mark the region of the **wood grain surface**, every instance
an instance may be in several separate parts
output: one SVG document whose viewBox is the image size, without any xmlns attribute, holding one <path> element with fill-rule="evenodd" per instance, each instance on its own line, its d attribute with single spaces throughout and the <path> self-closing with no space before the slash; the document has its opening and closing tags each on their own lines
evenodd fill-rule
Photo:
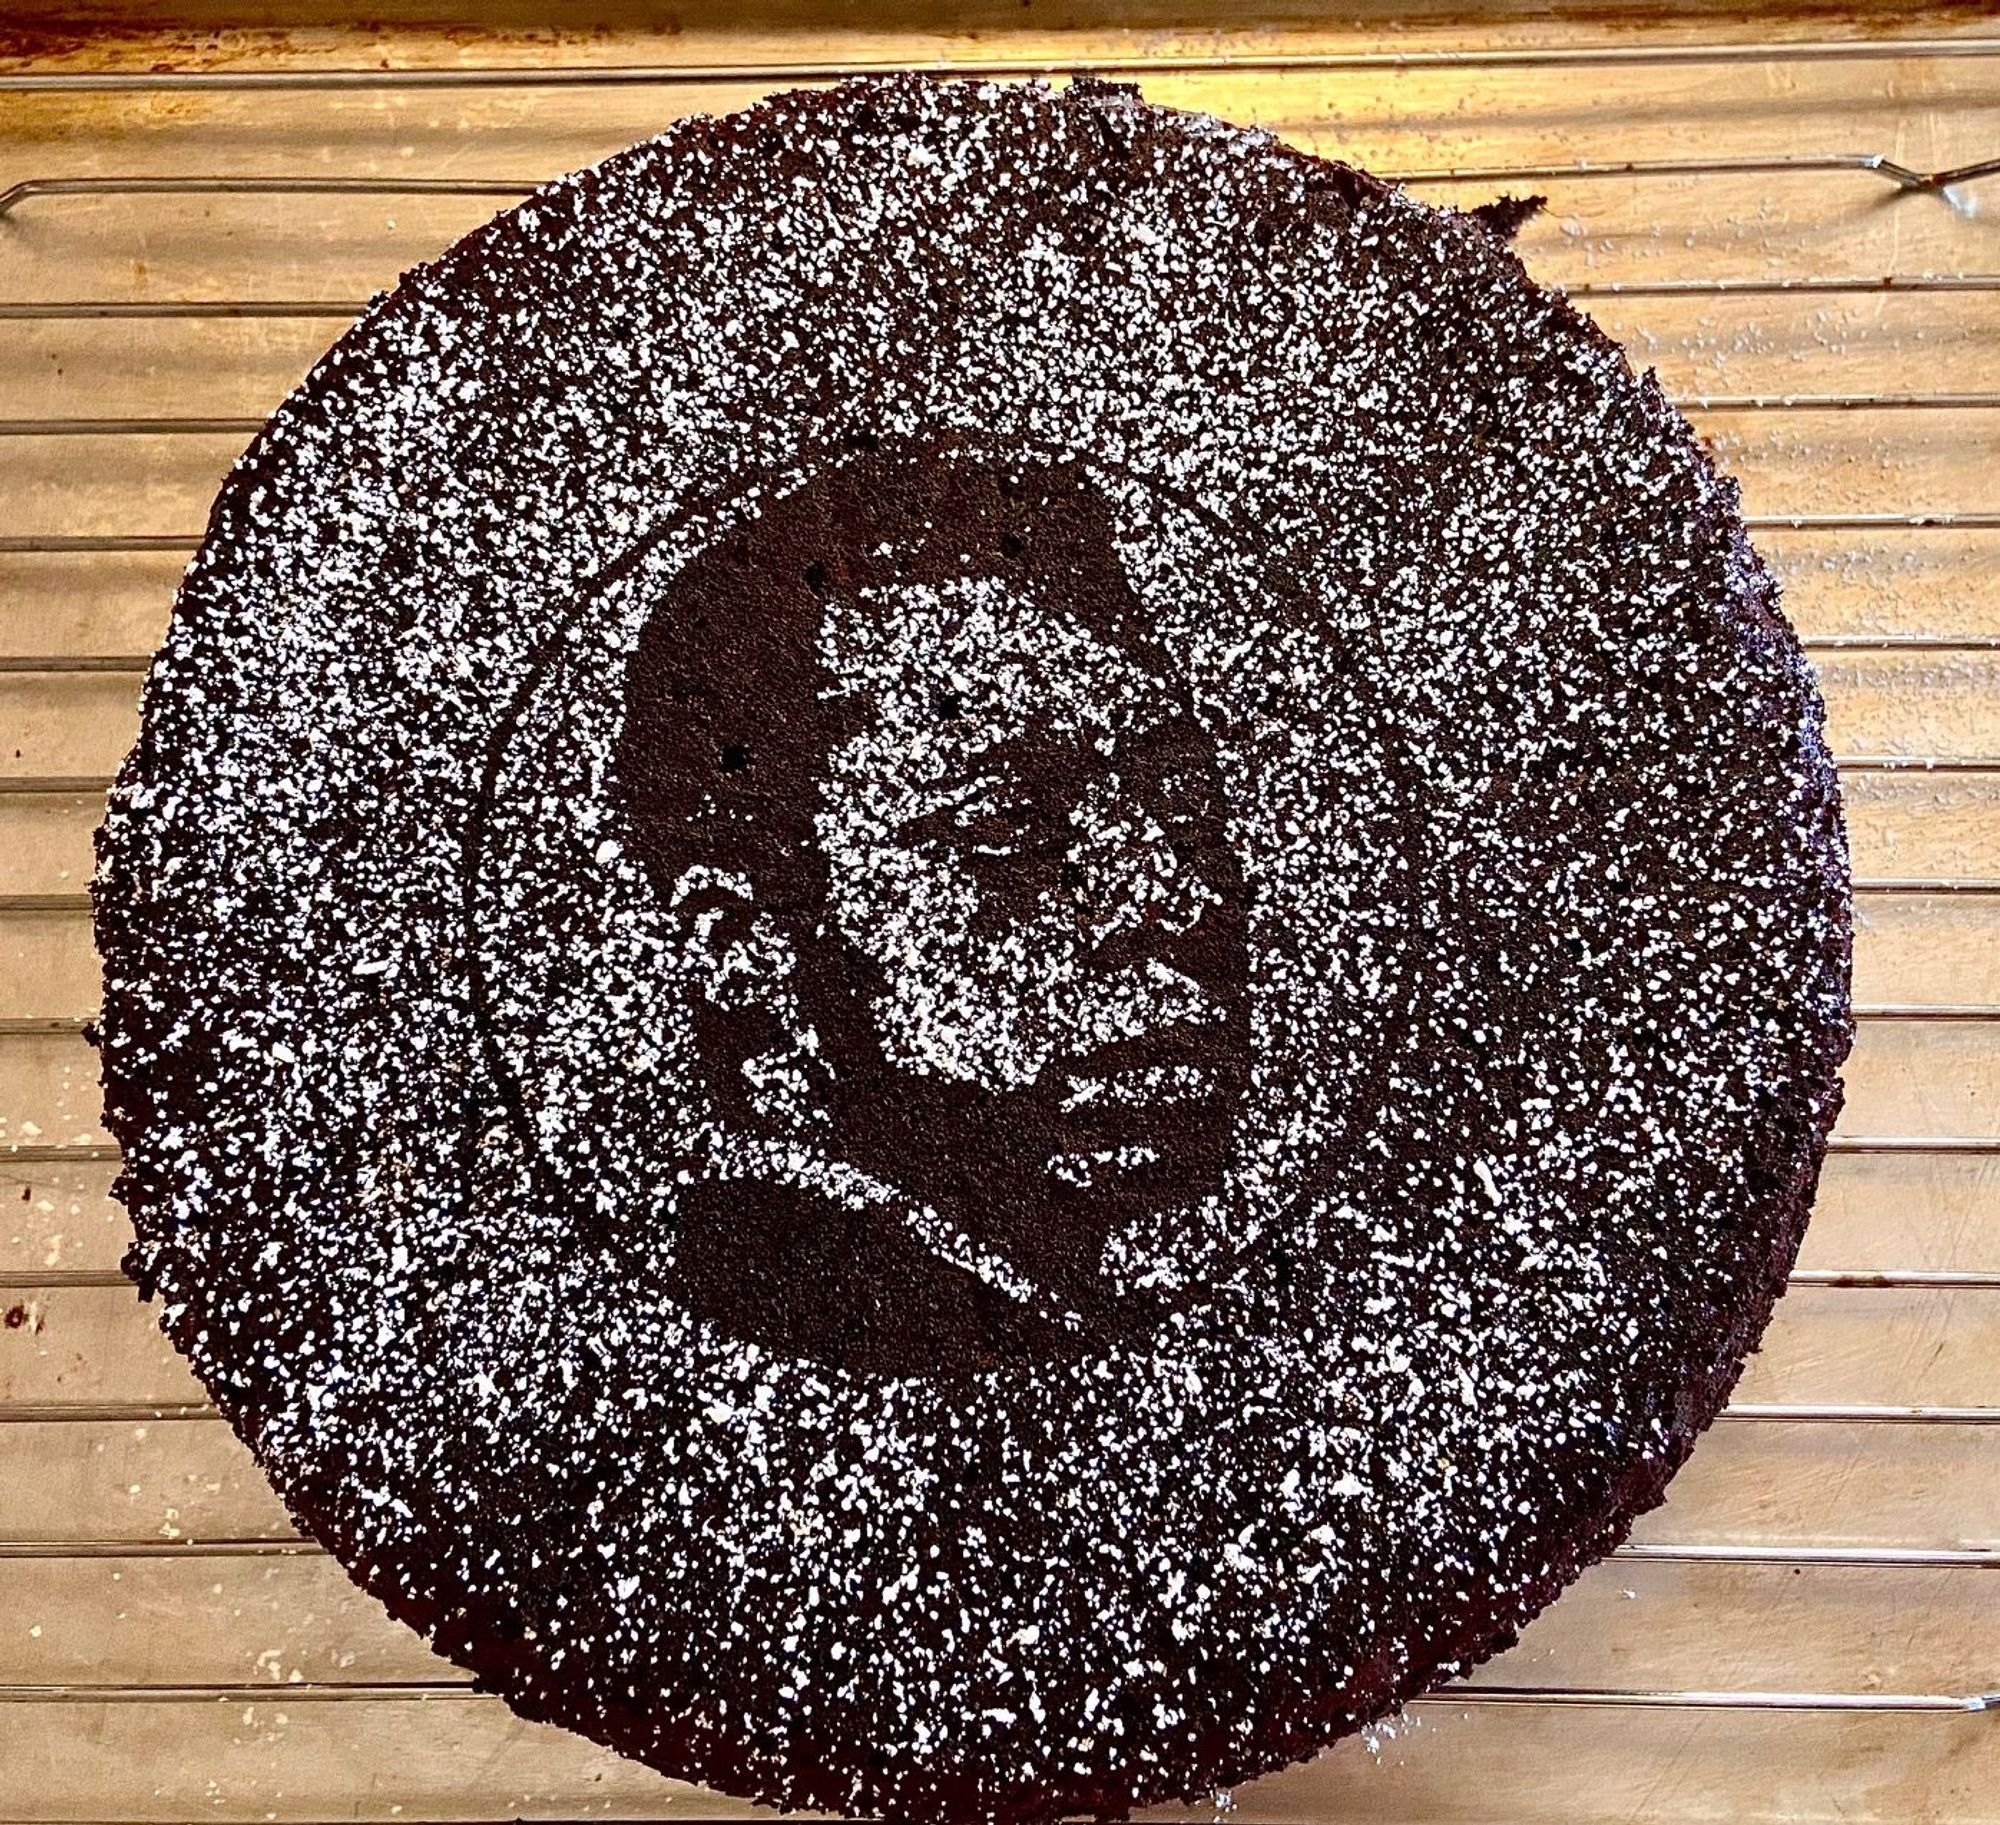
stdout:
<svg viewBox="0 0 2000 1825">
<path fill-rule="evenodd" d="M 769 4 L 750 24 L 703 5 L 672 31 L 639 19 L 602 30 L 379 28 L 146 29 L 133 11 L 38 23 L 0 72 L 604 63 L 711 72 L 612 87 L 0 90 L 0 189 L 32 179 L 306 175 L 529 183 L 604 155 L 688 112 L 735 108 L 777 84 L 764 70 L 920 61 L 1130 66 L 1150 98 L 1253 122 L 1466 205 L 1508 188 L 1549 197 L 1519 242 L 1533 272 L 1567 288 L 1677 396 L 1742 488 L 1826 692 L 1861 878 L 1856 994 L 1867 1009 L 1803 1269 L 2000 1276 L 2000 892 L 1934 890 L 2000 876 L 2000 292 L 1909 283 L 2000 272 L 2000 177 L 1946 194 L 1899 194 L 1877 173 L 1797 161 L 1876 152 L 1922 170 L 2000 156 L 2000 43 L 1959 12 L 1895 18 L 1902 35 L 1964 39 L 1960 54 L 1828 55 L 1812 46 L 1884 31 L 1886 17 L 1743 19 L 1708 7 L 1651 27 L 1587 6 L 1570 23 L 1360 5 L 1360 23 L 1316 25 L 1308 9 L 1067 15 Z M 136 690 L 186 551 L 24 550 L 46 540 L 198 536 L 213 489 L 249 433 L 366 297 L 501 206 L 487 195 L 50 194 L 0 201 L 0 1760 L 0 1821 L 431 1821 L 739 1816 L 740 1804 L 674 1784 L 472 1694 L 291 1529 L 277 1502 L 115 1271 L 124 1240 L 83 1023 L 98 993 L 83 897 L 103 783 L 133 736 Z M 1220 1800 L 1241 1821 L 2000 1820 L 2000 1717 L 1948 1704 L 2000 1686 L 2000 1425 L 1973 1423 L 2000 1403 L 2000 1288 L 1815 1284 L 1794 1289 L 1738 1393 L 1739 1405 L 1807 1411 L 1720 1422 L 1628 1552 L 1593 1571 L 1505 1656 L 1380 1734 Z M 51 317 L 49 303 L 172 306 L 247 300 L 310 307 L 292 316 Z M 1640 161 L 1757 163 L 1776 168 L 1459 179 L 1440 171 Z M 209 428 L 87 433 L 25 420 L 221 419 Z M 1824 1407 L 1942 1408 L 1965 1423 L 1842 1422 Z M 1574 68 L 1532 54 L 1593 45 L 1624 56 Z M 1731 41 L 1765 49 L 1673 62 L 1652 53 Z M 1922 758 L 1993 761 L 1988 770 L 1884 766 Z M 1389 48 L 1439 60 L 1401 68 L 1364 60 Z M 1895 523 L 1935 515 L 1985 516 L 1989 525 Z"/>
</svg>

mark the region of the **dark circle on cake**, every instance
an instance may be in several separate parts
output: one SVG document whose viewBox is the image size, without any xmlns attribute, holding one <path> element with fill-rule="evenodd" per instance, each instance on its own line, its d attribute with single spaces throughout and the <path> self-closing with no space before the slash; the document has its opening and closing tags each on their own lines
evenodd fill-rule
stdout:
<svg viewBox="0 0 2000 1825">
<path fill-rule="evenodd" d="M 864 1377 L 947 1379 L 1102 1354 L 1252 1278 L 1288 1283 L 1299 1253 L 1329 1259 L 1354 1240 L 1315 1221 L 1314 1201 L 1373 1176 L 1363 1145 L 1407 996 L 1424 867 L 1407 760 L 1343 629 L 1316 617 L 1215 505 L 1119 461 L 981 440 L 861 433 L 801 457 L 793 475 L 749 500 L 726 488 L 663 519 L 582 590 L 501 716 L 488 750 L 464 862 L 466 949 L 490 1061 L 543 1199 L 586 1241 L 720 1338 Z M 1282 696 L 1257 680 L 1288 666 L 1297 732 L 1343 775 L 1293 805 L 1292 836 L 1350 856 L 1355 877 L 1312 939 L 1251 927 L 1240 844 L 1261 848 L 1239 809 L 1258 793 L 1242 738 Z M 1280 1181 L 1254 1172 L 1284 1101 L 1315 1101 L 1317 1138 Z M 645 1023 L 684 1030 L 689 1056 L 656 1080 L 607 1062 L 654 1046 Z M 1256 1002 L 1303 969 L 1283 1046 L 1249 1043 Z M 1219 631 L 1265 612 L 1292 624 L 1287 645 L 1254 657 Z M 1184 625 L 1229 654 L 1230 679 L 1196 682 Z M 612 933 L 629 922 L 648 934 L 636 968 Z M 549 873 L 583 830 L 588 853 Z"/>
<path fill-rule="evenodd" d="M 231 472 L 185 581 L 100 838 L 101 1058 L 136 1282 L 303 1530 L 487 1691 L 681 1778 L 788 1807 L 940 1825 L 1122 1816 L 1296 1763 L 1490 1656 L 1657 1502 L 1754 1350 L 1801 1241 L 1851 1039 L 1847 857 L 1821 702 L 1727 482 L 1658 387 L 1568 303 L 1534 285 L 1488 215 L 1434 209 L 1361 173 L 1113 88 L 897 78 L 701 117 L 538 194 L 403 283 L 345 336 Z"/>
</svg>

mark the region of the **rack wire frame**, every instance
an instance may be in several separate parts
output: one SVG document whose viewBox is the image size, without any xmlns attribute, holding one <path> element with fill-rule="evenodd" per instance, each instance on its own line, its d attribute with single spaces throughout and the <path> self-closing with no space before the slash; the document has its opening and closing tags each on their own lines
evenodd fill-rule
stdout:
<svg viewBox="0 0 2000 1825">
<path fill-rule="evenodd" d="M 571 88 L 817 82 L 917 68 L 937 75 L 1011 77 L 1262 71 L 1308 73 L 1690 66 L 1770 61 L 1847 62 L 2000 57 L 2000 36 L 1863 41 L 1794 41 L 1086 59 L 1059 63 L 1015 60 L 658 65 L 0 73 L 0 94 Z M 2000 156 L 1924 171 L 1871 151 L 1826 154 L 1469 166 L 1382 173 L 1396 182 L 1437 186 L 1768 174 L 1871 175 L 1882 182 L 1889 207 L 2000 176 Z M 2000 1710 L 2000 1692 L 1812 1692 L 1668 1690 L 1458 1682 L 1413 1701 L 1419 1705 L 1514 1705 L 1960 1716 Z M 28 178 L 0 191 L 0 261 L 20 212 L 69 199 L 129 195 L 436 195 L 518 198 L 539 180 L 189 173 L 163 177 Z M 426 1703 L 479 1697 L 467 1680 L 363 1683 L 306 1680 L 286 1685 L 0 1683 L 0 1705 L 67 1699 L 103 1703 L 324 1703 L 387 1699 Z M 2000 1546 L 1624 1543 L 1616 1560 L 1851 1569 L 2000 1569 Z M 1570 284 L 1570 297 L 1712 297 L 2000 292 L 2000 272 L 1819 275 L 1753 275 Z M 0 300 L 0 321 L 350 319 L 374 300 L 209 298 L 172 300 Z M 0 1560 L 323 1556 L 325 1548 L 303 1535 L 79 1541 L 0 1540 Z M 1734 1402 L 1719 1417 L 1736 1424 L 2000 1427 L 2000 1406 Z M 1675 401 L 1685 410 L 1722 413 L 1866 410 L 2000 410 L 2000 392 L 1687 395 Z M 243 416 L 0 419 L 0 437 L 254 436 L 264 421 Z M 1754 515 L 1752 529 L 1932 532 L 2000 531 L 2000 508 L 1948 506 L 1914 512 Z M 0 1428 L 83 1421 L 200 1423 L 222 1418 L 211 1402 L 0 1402 Z M 2000 1292 L 2000 1270 L 1886 1269 L 1794 1270 L 1793 1288 Z M 0 557 L 192 552 L 199 534 L 165 531 L 111 535 L 0 536 Z M 1825 634 L 1801 642 L 1810 651 L 2000 652 L 2000 634 Z M 1831 1153 L 2000 1156 L 1997 1135 L 1835 1135 Z M 1842 773 L 2000 774 L 2000 753 L 1836 756 Z M 150 655 L 0 654 L 0 674 L 144 674 Z M 1857 895 L 2000 895 L 2000 878 L 1859 877 Z M 1858 1020 L 2000 1023 L 2000 1004 L 1881 1004 L 1856 1007 Z M 0 1272 L 0 1288 L 34 1294 L 127 1285 L 117 1270 Z M 0 1146 L 0 1164 L 116 1162 L 115 1145 L 79 1142 Z M 101 796 L 111 782 L 92 776 L 0 776 L 0 795 Z M 0 894 L 0 914 L 81 913 L 85 894 Z M 88 1032 L 83 1018 L 0 1019 L 0 1040 Z"/>
<path fill-rule="evenodd" d="M 958 58 L 914 62 L 857 58 L 835 60 L 662 64 L 481 65 L 245 70 L 24 71 L 0 74 L 0 91 L 133 93 L 150 91 L 581 87 L 816 82 L 909 71 L 948 76 L 1111 76 L 1202 72 L 1357 73 L 1421 70 L 1576 69 L 1772 62 L 1848 63 L 2000 56 L 2000 37 L 1966 36 L 1828 40 L 1771 38 L 1683 44 L 1603 43 L 1579 46 L 1429 47 L 1389 50 L 1232 52 L 1048 59 Z"/>
</svg>

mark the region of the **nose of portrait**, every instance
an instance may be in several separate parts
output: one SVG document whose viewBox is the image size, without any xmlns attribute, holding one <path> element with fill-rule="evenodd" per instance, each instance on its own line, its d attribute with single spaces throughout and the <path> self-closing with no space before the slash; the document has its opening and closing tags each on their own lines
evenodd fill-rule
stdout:
<svg viewBox="0 0 2000 1825">
<path fill-rule="evenodd" d="M 1178 935 L 1192 928 L 1215 897 L 1213 891 L 1181 857 L 1150 798 L 1115 774 L 1092 783 L 1071 812 L 1072 835 L 1063 863 L 1090 949 L 1125 949 L 1118 941 L 1126 934 Z"/>
</svg>

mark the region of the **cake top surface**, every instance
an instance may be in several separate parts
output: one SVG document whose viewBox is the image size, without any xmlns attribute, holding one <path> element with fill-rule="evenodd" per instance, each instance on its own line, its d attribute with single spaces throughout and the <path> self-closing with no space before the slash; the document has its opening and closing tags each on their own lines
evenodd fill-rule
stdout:
<svg viewBox="0 0 2000 1825">
<path fill-rule="evenodd" d="M 186 581 L 100 845 L 105 1077 L 142 1286 L 295 1512 L 366 1585 L 514 1703 L 682 1773 L 772 1801 L 916 1817 L 1045 1817 L 1191 1795 L 1297 1757 L 1492 1650 L 1649 1505 L 1731 1385 L 1798 1245 L 1847 1036 L 1845 855 L 1817 696 L 1723 481 L 1658 390 L 1475 219 L 1122 89 L 897 79 L 779 97 L 724 120 L 699 119 L 535 195 L 379 301 L 278 413 L 232 474 Z"/>
</svg>

